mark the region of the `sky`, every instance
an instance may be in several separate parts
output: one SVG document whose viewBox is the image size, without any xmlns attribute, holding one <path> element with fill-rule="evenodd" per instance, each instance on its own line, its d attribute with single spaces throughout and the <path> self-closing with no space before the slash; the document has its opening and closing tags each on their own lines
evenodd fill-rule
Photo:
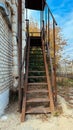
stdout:
<svg viewBox="0 0 73 130">
<path fill-rule="evenodd" d="M 63 57 L 68 59 L 73 60 L 73 0 L 56 0 L 58 1 L 54 0 L 47 0 L 47 2 L 52 12 L 53 13 L 56 20 L 58 24 L 58 27 L 59 25 L 62 29 L 62 32 L 64 36 L 65 39 L 67 39 L 67 44 L 68 44 L 66 48 L 65 46 L 63 53 L 62 52 Z M 71 58 L 68 58 L 69 57 Z"/>
<path fill-rule="evenodd" d="M 64 38 L 67 39 L 67 45 L 64 49 L 64 52 L 63 50 L 62 55 L 64 59 L 66 58 L 72 60 L 73 60 L 73 0 L 46 0 L 55 18 L 57 22 L 58 26 L 62 28 L 62 33 Z M 41 18 L 37 15 L 39 14 L 34 11 L 34 12 L 29 11 L 29 15 L 32 16 L 33 14 L 34 18 L 35 19 L 39 21 L 40 19 L 38 18 Z"/>
</svg>

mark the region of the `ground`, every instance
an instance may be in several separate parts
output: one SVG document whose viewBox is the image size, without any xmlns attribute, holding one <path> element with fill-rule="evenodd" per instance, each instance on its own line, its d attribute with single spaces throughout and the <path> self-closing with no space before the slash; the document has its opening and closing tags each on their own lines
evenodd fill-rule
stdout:
<svg viewBox="0 0 73 130">
<path fill-rule="evenodd" d="M 47 114 L 41 115 L 27 115 L 26 117 L 26 121 L 23 123 L 20 122 L 20 116 L 21 116 L 17 110 L 18 108 L 17 102 L 10 104 L 10 105 L 7 109 L 5 113 L 0 119 L 0 130 L 73 130 L 73 109 L 68 107 L 67 106 L 66 102 L 63 97 L 59 96 L 58 97 L 58 102 L 60 107 L 61 105 L 63 112 L 58 114 L 59 113 L 56 113 L 52 115 L 45 115 Z"/>
</svg>

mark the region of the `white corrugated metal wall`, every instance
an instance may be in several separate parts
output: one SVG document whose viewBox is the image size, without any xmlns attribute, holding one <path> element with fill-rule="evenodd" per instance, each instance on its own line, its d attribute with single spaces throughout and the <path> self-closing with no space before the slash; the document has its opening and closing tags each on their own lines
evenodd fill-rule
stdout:
<svg viewBox="0 0 73 130">
<path fill-rule="evenodd" d="M 4 18 L 0 12 L 0 113 L 4 112 L 3 111 L 3 110 L 8 103 L 9 94 L 9 88 L 13 86 L 13 80 L 12 71 L 13 57 L 13 53 L 12 38 L 12 33 L 7 24 Z M 8 97 L 8 98 L 5 99 L 5 97 Z"/>
<path fill-rule="evenodd" d="M 12 62 L 13 58 L 12 54 L 13 52 L 12 39 L 12 35 L 11 31 L 8 27 L 8 25 L 7 25 L 5 20 L 4 19 L 0 13 L 0 90 L 1 90 L 11 87 L 13 84 L 12 68 L 12 64 L 13 60 Z"/>
</svg>

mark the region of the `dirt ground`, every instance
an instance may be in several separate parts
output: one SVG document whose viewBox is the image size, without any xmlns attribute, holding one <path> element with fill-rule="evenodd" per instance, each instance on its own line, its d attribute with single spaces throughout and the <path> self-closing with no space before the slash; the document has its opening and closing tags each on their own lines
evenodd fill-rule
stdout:
<svg viewBox="0 0 73 130">
<path fill-rule="evenodd" d="M 63 113 L 59 114 L 55 113 L 57 114 L 51 115 L 27 115 L 26 117 L 26 121 L 23 123 L 20 122 L 20 115 L 17 111 L 18 107 L 17 102 L 11 104 L 7 109 L 5 113 L 0 119 L 0 130 L 73 130 L 73 109 L 68 107 L 67 106 L 66 101 L 60 96 L 58 96 L 58 102 L 61 107 L 62 107 Z"/>
</svg>

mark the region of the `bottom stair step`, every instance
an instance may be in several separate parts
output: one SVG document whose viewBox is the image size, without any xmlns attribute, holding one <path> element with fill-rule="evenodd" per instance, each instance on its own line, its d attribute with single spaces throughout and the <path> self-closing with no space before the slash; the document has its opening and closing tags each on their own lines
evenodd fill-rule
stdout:
<svg viewBox="0 0 73 130">
<path fill-rule="evenodd" d="M 32 108 L 28 108 L 30 109 L 26 110 L 26 114 L 46 114 L 51 113 L 51 111 L 49 107 L 47 108 L 45 108 L 41 106 L 40 107 Z"/>
<path fill-rule="evenodd" d="M 37 103 L 41 102 L 41 103 L 45 102 L 49 102 L 49 99 L 47 98 L 31 98 L 33 99 L 29 99 L 25 102 L 30 103 Z"/>
</svg>

